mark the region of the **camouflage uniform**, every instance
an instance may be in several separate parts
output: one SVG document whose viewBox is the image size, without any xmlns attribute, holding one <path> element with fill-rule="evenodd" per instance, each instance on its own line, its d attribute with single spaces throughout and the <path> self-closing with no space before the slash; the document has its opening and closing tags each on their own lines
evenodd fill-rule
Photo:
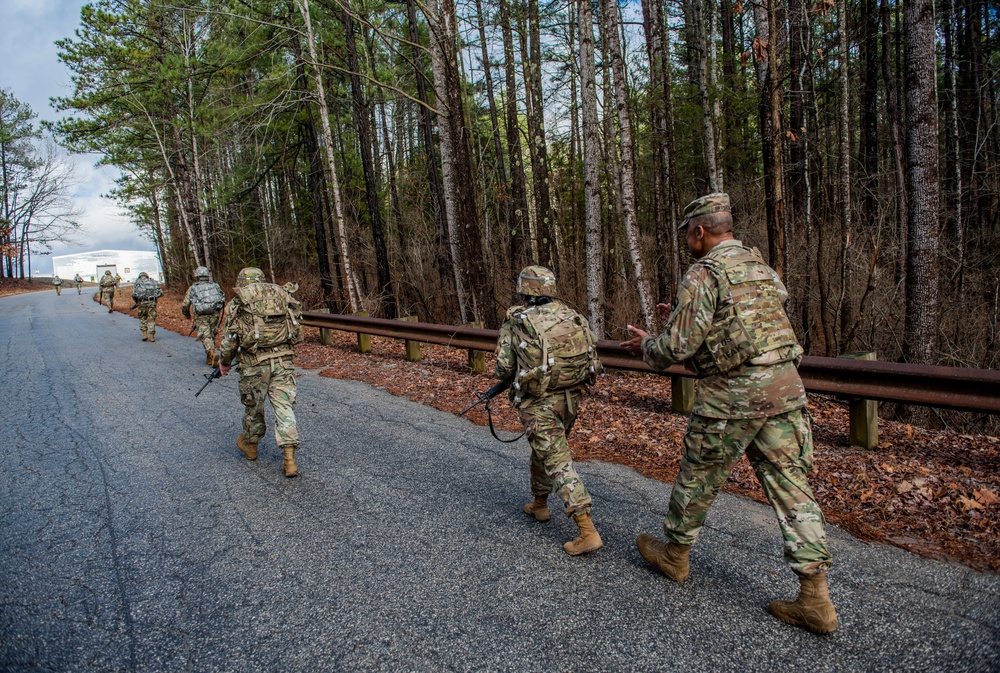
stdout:
<svg viewBox="0 0 1000 673">
<path fill-rule="evenodd" d="M 567 438 L 575 421 L 581 399 L 588 383 L 592 383 L 598 372 L 591 370 L 590 375 L 579 376 L 579 372 L 566 372 L 567 380 L 587 380 L 567 388 L 558 384 L 559 374 L 544 367 L 530 367 L 546 358 L 542 353 L 527 353 L 528 349 L 536 348 L 538 336 L 532 324 L 554 324 L 567 326 L 562 334 L 553 338 L 571 342 L 580 342 L 582 351 L 597 341 L 582 317 L 559 300 L 551 299 L 546 303 L 527 307 L 517 306 L 508 310 L 506 321 L 500 329 L 495 374 L 500 379 L 515 377 L 508 394 L 518 411 L 531 447 L 530 475 L 532 496 L 542 499 L 554 491 L 563 502 L 566 515 L 572 517 L 590 512 L 592 499 L 575 469 Z M 522 286 L 525 272 L 537 268 L 551 277 L 551 287 L 546 287 L 549 278 L 542 279 L 542 286 L 535 288 L 542 297 L 554 294 L 554 278 L 548 270 L 530 266 L 522 275 Z M 584 356 L 576 366 L 587 367 L 592 362 Z M 543 370 L 544 384 L 537 377 L 538 370 Z"/>
<path fill-rule="evenodd" d="M 99 285 L 101 296 L 101 300 L 108 308 L 110 313 L 112 311 L 116 284 L 114 277 L 111 276 L 110 271 L 106 271 L 100 280 Z"/>
<path fill-rule="evenodd" d="M 226 305 L 224 335 L 221 345 L 221 363 L 229 367 L 235 358 L 239 360 L 240 394 L 245 410 L 243 421 L 244 438 L 255 445 L 266 433 L 264 406 L 265 399 L 269 399 L 275 416 L 275 439 L 279 448 L 298 447 L 299 435 L 294 410 L 296 395 L 296 387 L 294 377 L 294 339 L 274 348 L 263 351 L 252 351 L 240 346 L 242 342 L 248 340 L 254 331 L 253 318 L 245 308 L 245 304 L 239 293 Z M 300 310 L 300 303 L 278 286 L 270 286 L 284 293 L 292 314 L 297 315 Z M 255 285 L 268 285 L 264 283 L 251 281 L 251 285 L 244 289 L 249 290 Z"/>
<path fill-rule="evenodd" d="M 77 290 L 78 290 L 78 295 L 82 295 L 82 287 L 83 279 L 78 273 L 74 277 L 73 281 Z"/>
<path fill-rule="evenodd" d="M 160 296 L 158 284 L 144 272 L 142 272 L 133 287 L 132 299 L 138 304 L 137 309 L 137 317 L 139 320 L 140 328 L 145 340 L 147 333 L 151 341 L 155 341 L 155 336 L 157 308 L 157 299 L 140 299 L 136 293 L 136 290 L 142 281 L 146 281 L 156 287 L 155 295 Z"/>
<path fill-rule="evenodd" d="M 745 452 L 779 520 L 784 542 L 784 555 L 792 570 L 803 577 L 823 572 L 833 563 L 826 542 L 824 519 L 805 476 L 812 466 L 812 438 L 804 388 L 796 368 L 802 353 L 782 307 L 788 293 L 775 272 L 764 263 L 758 252 L 734 240 L 724 240 L 689 268 L 683 278 L 663 334 L 642 338 L 643 359 L 656 370 L 684 361 L 699 374 L 694 406 L 684 442 L 685 448 L 663 529 L 668 538 L 681 545 L 695 544 L 709 508 L 741 456 Z"/>
<path fill-rule="evenodd" d="M 56 275 L 53 279 L 53 284 L 57 292 L 57 296 L 61 296 L 61 290 L 62 280 Z"/>
<path fill-rule="evenodd" d="M 194 313 L 192 321 L 193 327 L 197 330 L 198 340 L 202 342 L 209 362 L 214 361 L 215 351 L 215 336 L 218 332 L 222 311 L 210 312 L 212 313 L 200 314 Z M 203 284 L 210 284 L 219 289 L 219 293 L 223 294 L 218 284 L 210 281 L 207 268 L 199 267 L 196 271 L 204 270 L 204 274 L 196 274 L 196 284 L 189 287 L 182 302 L 181 307 L 182 314 L 188 318 L 192 318 L 193 309 L 192 304 L 192 292 L 196 290 L 196 285 Z"/>
</svg>

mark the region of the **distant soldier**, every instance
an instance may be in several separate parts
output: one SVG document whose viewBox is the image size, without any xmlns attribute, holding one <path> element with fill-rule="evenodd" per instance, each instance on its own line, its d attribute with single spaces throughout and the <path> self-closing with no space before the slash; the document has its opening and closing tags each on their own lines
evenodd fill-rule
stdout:
<svg viewBox="0 0 1000 673">
<path fill-rule="evenodd" d="M 62 281 L 58 275 L 55 275 L 52 282 L 55 287 L 57 293 L 57 297 L 61 295 L 61 289 Z"/>
<path fill-rule="evenodd" d="M 573 518 L 579 529 L 579 536 L 563 545 L 565 551 L 573 556 L 596 551 L 604 545 L 590 517 L 592 499 L 574 467 L 567 437 L 576 419 L 580 402 L 588 386 L 593 385 L 602 368 L 596 352 L 596 339 L 583 316 L 556 298 L 556 278 L 551 270 L 539 266 L 529 266 L 521 272 L 518 279 L 517 291 L 525 305 L 511 307 L 500 330 L 495 375 L 501 379 L 512 379 L 508 396 L 518 411 L 531 447 L 530 486 L 533 499 L 522 508 L 525 513 L 542 523 L 551 519 L 546 499 L 554 491 L 562 501 L 566 515 Z"/>
<path fill-rule="evenodd" d="M 269 399 L 274 413 L 276 443 L 283 452 L 282 471 L 286 477 L 296 477 L 298 472 L 294 454 L 300 442 L 294 412 L 296 393 L 294 374 L 294 346 L 303 339 L 303 330 L 299 323 L 301 305 L 283 287 L 265 282 L 264 272 L 257 268 L 249 267 L 241 270 L 237 278 L 235 296 L 226 307 L 224 335 L 221 347 L 220 374 L 227 375 L 234 360 L 238 358 L 241 400 L 244 405 L 243 432 L 237 439 L 237 445 L 249 461 L 257 460 L 259 441 L 266 432 L 264 402 Z"/>
<path fill-rule="evenodd" d="M 78 295 L 82 295 L 82 284 L 84 280 L 78 272 L 74 277 L 73 281 L 77 290 L 78 290 Z"/>
<path fill-rule="evenodd" d="M 210 270 L 204 266 L 198 266 L 194 273 L 196 281 L 187 291 L 181 305 L 182 314 L 191 320 L 193 312 L 193 327 L 197 329 L 198 339 L 203 343 L 206 354 L 206 364 L 214 367 L 219 364 L 219 358 L 215 346 L 215 337 L 220 325 L 221 313 L 225 305 L 225 296 L 221 287 L 210 279 Z"/>
<path fill-rule="evenodd" d="M 116 273 L 114 277 L 114 283 L 116 288 L 120 287 L 120 284 L 122 279 L 120 275 Z"/>
<path fill-rule="evenodd" d="M 711 504 L 744 452 L 775 512 L 784 541 L 784 558 L 801 583 L 796 601 L 774 600 L 769 605 L 770 612 L 782 621 L 822 634 L 838 629 L 837 616 L 828 591 L 826 572 L 833 560 L 827 545 L 824 518 L 806 478 L 812 466 L 812 436 L 804 388 L 796 367 L 803 353 L 782 305 L 789 295 L 778 275 L 763 260 L 759 252 L 735 239 L 728 195 L 716 192 L 689 203 L 680 226 L 695 262 L 685 273 L 672 306 L 657 305 L 666 322 L 664 332 L 655 337 L 629 325 L 634 338 L 621 345 L 659 371 L 682 361 L 699 375 L 694 405 L 684 441 L 684 449 L 663 527 L 667 542 L 643 533 L 635 541 L 642 556 L 672 580 L 682 583 L 689 575 L 689 553 L 699 536 Z"/>
<path fill-rule="evenodd" d="M 111 270 L 106 270 L 99 283 L 100 292 L 102 301 L 108 308 L 108 313 L 113 312 L 113 306 L 116 284 L 115 278 L 111 274 Z"/>
<path fill-rule="evenodd" d="M 139 320 L 142 337 L 142 341 L 155 342 L 156 316 L 156 307 L 158 298 L 162 295 L 162 291 L 157 281 L 149 277 L 148 272 L 141 272 L 133 285 L 132 298 L 137 305 L 137 316 Z"/>
</svg>

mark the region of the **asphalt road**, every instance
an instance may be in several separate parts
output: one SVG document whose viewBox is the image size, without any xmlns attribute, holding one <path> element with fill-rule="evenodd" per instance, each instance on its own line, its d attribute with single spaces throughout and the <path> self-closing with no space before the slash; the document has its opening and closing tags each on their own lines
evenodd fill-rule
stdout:
<svg viewBox="0 0 1000 673">
<path fill-rule="evenodd" d="M 85 294 L 43 292 L 0 298 L 0 659 L 1 671 L 784 671 L 1000 671 L 1000 577 L 909 555 L 893 547 L 863 543 L 834 527 L 829 532 L 837 562 L 829 577 L 842 628 L 832 636 L 818 636 L 780 623 L 765 611 L 769 599 L 794 596 L 797 583 L 781 562 L 780 535 L 770 509 L 748 500 L 720 495 L 692 557 L 692 578 L 676 585 L 646 566 L 633 545 L 638 532 L 661 533 L 670 487 L 619 466 L 589 463 L 577 466 L 595 500 L 594 518 L 607 547 L 587 557 L 570 558 L 560 548 L 576 528 L 556 511 L 551 522 L 539 525 L 519 511 L 528 494 L 527 444 L 500 445 L 481 427 L 354 382 L 333 380 L 302 371 L 297 409 L 303 443 L 297 479 L 284 479 L 272 433 L 260 444 L 260 460 L 250 464 L 234 446 L 241 412 L 235 375 L 215 382 L 196 400 L 193 395 L 207 370 L 199 342 L 161 329 L 154 344 L 140 343 L 137 320 L 103 309 Z"/>
</svg>

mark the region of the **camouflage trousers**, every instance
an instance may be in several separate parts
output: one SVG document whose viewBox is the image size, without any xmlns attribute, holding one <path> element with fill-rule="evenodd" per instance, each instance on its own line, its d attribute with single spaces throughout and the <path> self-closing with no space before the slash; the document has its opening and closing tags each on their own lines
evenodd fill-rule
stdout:
<svg viewBox="0 0 1000 673">
<path fill-rule="evenodd" d="M 109 308 L 113 308 L 114 297 L 115 293 L 114 289 L 107 290 L 101 289 L 101 302 Z"/>
<path fill-rule="evenodd" d="M 685 450 L 671 496 L 667 517 L 663 525 L 667 537 L 681 544 L 695 544 L 709 508 L 744 451 L 777 517 L 784 541 L 784 558 L 796 574 L 808 576 L 824 571 L 832 565 L 832 557 L 827 547 L 824 517 L 805 476 L 812 466 L 812 436 L 809 416 L 803 408 L 768 418 L 742 419 L 718 419 L 692 415 L 684 440 Z"/>
<path fill-rule="evenodd" d="M 156 302 L 139 302 L 137 309 L 137 315 L 139 322 L 141 332 L 150 334 L 151 335 L 155 333 L 156 326 L 155 322 L 156 318 Z"/>
<path fill-rule="evenodd" d="M 204 315 L 196 315 L 193 319 L 193 326 L 196 327 L 198 340 L 202 342 L 207 354 L 215 351 L 215 334 L 217 333 L 219 325 L 220 313 L 213 313 Z"/>
<path fill-rule="evenodd" d="M 78 296 L 82 294 L 82 284 L 80 283 L 75 283 L 75 286 L 78 292 Z"/>
<path fill-rule="evenodd" d="M 57 293 L 57 296 L 61 296 L 61 285 L 56 285 L 54 286 Z"/>
<path fill-rule="evenodd" d="M 530 402 L 518 410 L 531 448 L 530 472 L 531 478 L 530 486 L 532 495 L 536 497 L 547 496 L 554 491 L 562 501 L 567 516 L 590 512 L 592 499 L 575 469 L 567 438 L 575 421 L 582 392 L 577 390 L 556 393 Z"/>
<path fill-rule="evenodd" d="M 265 399 L 269 399 L 275 416 L 275 436 L 278 447 L 299 446 L 299 437 L 294 410 L 296 395 L 293 359 L 290 355 L 265 361 L 257 365 L 245 365 L 241 363 L 239 367 L 240 380 L 239 385 L 241 400 L 245 408 L 243 422 L 244 436 L 248 441 L 256 443 L 266 434 L 264 406 Z"/>
</svg>

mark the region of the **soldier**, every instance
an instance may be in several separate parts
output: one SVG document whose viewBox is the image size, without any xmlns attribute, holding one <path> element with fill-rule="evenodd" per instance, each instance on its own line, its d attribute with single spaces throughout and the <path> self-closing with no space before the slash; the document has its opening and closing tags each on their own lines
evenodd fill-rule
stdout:
<svg viewBox="0 0 1000 673">
<path fill-rule="evenodd" d="M 269 399 L 274 413 L 276 443 L 283 452 L 282 472 L 289 478 L 298 476 L 295 452 L 300 442 L 294 411 L 296 392 L 294 377 L 294 346 L 302 340 L 303 332 L 299 322 L 302 305 L 283 288 L 266 282 L 263 272 L 257 268 L 249 267 L 241 270 L 237 278 L 235 296 L 226 307 L 224 335 L 221 346 L 220 374 L 228 375 L 234 359 L 238 357 L 241 401 L 244 405 L 243 432 L 237 439 L 237 446 L 250 462 L 257 459 L 259 441 L 266 432 L 264 402 Z"/>
<path fill-rule="evenodd" d="M 77 290 L 78 290 L 78 295 L 82 295 L 82 284 L 84 280 L 78 272 L 74 277 L 73 281 Z"/>
<path fill-rule="evenodd" d="M 122 279 L 120 275 L 116 272 L 114 278 L 114 284 L 116 288 L 120 287 L 120 284 Z"/>
<path fill-rule="evenodd" d="M 203 344 L 206 354 L 206 363 L 214 368 L 219 364 L 219 358 L 215 346 L 215 336 L 219 329 L 222 310 L 225 304 L 225 296 L 220 286 L 210 280 L 210 270 L 204 266 L 198 266 L 194 273 L 196 281 L 187 291 L 181 305 L 182 314 L 191 320 L 193 311 L 193 328 L 197 330 L 198 338 Z"/>
<path fill-rule="evenodd" d="M 113 304 L 116 285 L 115 279 L 111 274 L 111 270 L 106 270 L 99 283 L 99 287 L 102 301 L 107 305 L 109 314 L 113 311 Z"/>
<path fill-rule="evenodd" d="M 554 490 L 562 501 L 566 515 L 573 518 L 579 529 L 579 536 L 563 545 L 565 551 L 573 556 L 596 551 L 604 545 L 590 517 L 592 499 L 574 467 L 567 439 L 576 418 L 580 402 L 586 389 L 595 382 L 601 368 L 596 352 L 596 339 L 583 316 L 557 299 L 555 277 L 551 270 L 539 266 L 529 266 L 519 274 L 517 291 L 525 305 L 510 308 L 500 332 L 497 349 L 496 376 L 501 379 L 513 378 L 508 394 L 518 411 L 531 447 L 530 484 L 533 500 L 524 505 L 523 511 L 541 523 L 551 519 L 546 500 Z"/>
<path fill-rule="evenodd" d="M 137 305 L 137 316 L 140 322 L 140 328 L 143 341 L 155 342 L 155 325 L 157 299 L 162 295 L 162 291 L 157 281 L 149 277 L 148 272 L 141 272 L 133 286 L 132 299 Z"/>
<path fill-rule="evenodd" d="M 821 634 L 838 629 L 837 615 L 829 596 L 826 573 L 833 561 L 826 542 L 824 517 L 805 476 L 812 465 L 812 438 L 804 388 L 796 368 L 802 354 L 782 304 L 789 295 L 776 273 L 763 260 L 759 252 L 735 239 L 728 195 L 716 192 L 689 203 L 679 229 L 686 231 L 686 242 L 696 262 L 686 271 L 672 306 L 657 305 L 667 325 L 657 338 L 629 325 L 634 338 L 621 344 L 658 370 L 683 361 L 699 375 L 694 405 L 684 441 L 685 448 L 663 526 L 667 543 L 643 533 L 635 541 L 642 556 L 676 583 L 688 578 L 690 548 L 697 540 L 710 506 L 744 452 L 777 516 L 784 540 L 784 558 L 800 581 L 800 593 L 794 602 L 775 600 L 768 606 L 772 614 L 783 621 Z"/>
<path fill-rule="evenodd" d="M 52 282 L 57 292 L 57 296 L 61 296 L 61 289 L 62 281 L 58 275 L 55 275 Z"/>
</svg>

